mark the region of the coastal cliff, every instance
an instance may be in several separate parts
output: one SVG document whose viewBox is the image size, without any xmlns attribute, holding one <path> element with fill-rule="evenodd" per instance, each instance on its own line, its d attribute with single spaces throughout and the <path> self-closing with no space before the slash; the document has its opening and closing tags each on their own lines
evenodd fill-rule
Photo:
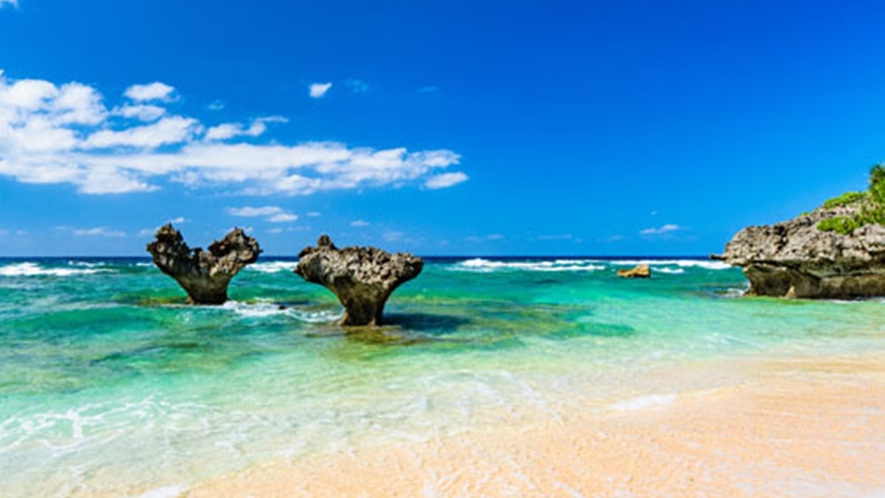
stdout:
<svg viewBox="0 0 885 498">
<path fill-rule="evenodd" d="M 869 192 L 852 192 L 826 202 L 823 206 L 790 220 L 770 225 L 748 227 L 739 232 L 726 246 L 724 254 L 715 257 L 742 268 L 751 285 L 747 295 L 805 298 L 846 299 L 885 296 L 885 186 L 885 168 L 876 165 L 871 172 Z"/>
</svg>

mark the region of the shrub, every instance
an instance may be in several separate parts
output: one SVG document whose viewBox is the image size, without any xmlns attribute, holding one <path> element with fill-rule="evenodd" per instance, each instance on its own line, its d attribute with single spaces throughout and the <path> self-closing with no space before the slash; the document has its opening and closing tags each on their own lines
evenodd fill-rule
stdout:
<svg viewBox="0 0 885 498">
<path fill-rule="evenodd" d="M 831 218 L 825 219 L 818 223 L 817 228 L 822 231 L 831 231 L 845 235 L 851 234 L 855 229 L 861 227 L 856 218 L 850 218 L 842 216 L 836 216 Z"/>
<path fill-rule="evenodd" d="M 827 209 L 832 209 L 838 207 L 850 205 L 862 200 L 867 197 L 867 193 L 863 192 L 847 192 L 838 197 L 830 199 L 824 202 L 823 207 Z"/>
<path fill-rule="evenodd" d="M 838 197 L 828 200 L 822 206 L 827 209 L 855 204 L 868 199 L 860 208 L 860 212 L 850 217 L 838 216 L 823 220 L 817 224 L 817 228 L 822 231 L 831 231 L 842 234 L 847 235 L 862 226 L 876 223 L 885 225 L 885 166 L 880 164 L 871 168 L 868 192 L 848 192 Z"/>
</svg>

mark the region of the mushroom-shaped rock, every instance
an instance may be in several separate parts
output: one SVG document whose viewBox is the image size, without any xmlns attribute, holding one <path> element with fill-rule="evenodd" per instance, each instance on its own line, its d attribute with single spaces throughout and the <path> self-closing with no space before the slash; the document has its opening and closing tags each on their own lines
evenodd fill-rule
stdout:
<svg viewBox="0 0 885 498">
<path fill-rule="evenodd" d="M 345 309 L 341 324 L 345 326 L 371 326 L 380 325 L 384 306 L 390 295 L 402 284 L 418 276 L 423 267 L 423 260 L 408 253 L 391 254 L 383 250 L 372 247 L 347 247 L 339 250 L 327 235 L 322 235 L 319 239 L 316 247 L 307 247 L 300 252 L 298 265 L 294 272 L 302 277 L 306 281 L 319 284 L 327 288 L 335 294 Z"/>
<path fill-rule="evenodd" d="M 184 241 L 180 232 L 169 223 L 157 230 L 154 241 L 148 244 L 146 249 L 152 256 L 154 262 L 161 271 L 175 279 L 188 295 L 190 303 L 215 305 L 222 304 L 228 299 L 227 290 L 230 280 L 245 266 L 255 262 L 262 251 L 257 241 L 253 238 L 246 235 L 242 229 L 238 228 L 233 229 L 220 241 L 213 242 L 206 252 L 200 248 L 190 249 Z"/>
<path fill-rule="evenodd" d="M 645 264 L 641 264 L 631 269 L 619 269 L 617 272 L 617 276 L 625 278 L 650 278 L 651 274 L 649 266 Z"/>
<path fill-rule="evenodd" d="M 741 231 L 727 244 L 724 255 L 715 257 L 742 268 L 751 285 L 746 294 L 795 298 L 849 299 L 861 297 L 885 296 L 885 226 L 876 223 L 864 225 L 846 233 L 821 229 L 821 224 L 832 219 L 848 219 L 858 214 L 864 208 L 862 204 L 818 209 L 790 220 L 769 226 L 751 226 Z"/>
</svg>

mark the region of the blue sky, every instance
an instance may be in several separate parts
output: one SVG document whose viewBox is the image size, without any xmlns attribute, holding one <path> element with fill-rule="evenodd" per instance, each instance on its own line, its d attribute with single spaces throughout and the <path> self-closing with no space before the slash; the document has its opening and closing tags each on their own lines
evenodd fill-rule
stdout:
<svg viewBox="0 0 885 498">
<path fill-rule="evenodd" d="M 292 255 L 327 231 L 339 245 L 370 244 L 427 255 L 704 255 L 717 251 L 741 227 L 785 219 L 847 189 L 864 189 L 868 167 L 885 159 L 885 39 L 878 35 L 885 8 L 879 2 L 691 1 L 524 1 L 520 2 L 444 1 L 253 1 L 0 0 L 0 255 L 142 255 L 154 228 L 173 219 L 192 246 L 204 245 L 233 226 L 247 226 L 270 255 Z"/>
</svg>

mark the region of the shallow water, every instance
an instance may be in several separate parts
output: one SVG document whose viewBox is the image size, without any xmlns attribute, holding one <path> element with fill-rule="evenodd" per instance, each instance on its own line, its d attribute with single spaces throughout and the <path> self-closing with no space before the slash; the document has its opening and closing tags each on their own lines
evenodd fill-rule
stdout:
<svg viewBox="0 0 885 498">
<path fill-rule="evenodd" d="M 719 263 L 700 260 L 609 260 L 584 258 L 429 260 L 422 275 L 397 291 L 387 308 L 390 326 L 345 334 L 334 324 L 342 311 L 332 294 L 293 275 L 294 260 L 265 259 L 239 273 L 229 289 L 232 301 L 222 307 L 190 307 L 176 284 L 143 259 L 56 259 L 0 260 L 0 470 L 0 496 L 171 495 L 198 480 L 280 456 L 295 457 L 392 441 L 421 441 L 489 424 L 530 423 L 540 414 L 557 418 L 576 405 L 621 410 L 640 410 L 717 382 L 677 375 L 649 378 L 648 373 L 715 361 L 726 370 L 730 360 L 750 355 L 850 353 L 885 347 L 885 305 L 880 301 L 816 302 L 737 297 L 747 285 L 740 271 Z M 614 270 L 643 262 L 652 264 L 652 280 L 618 280 Z"/>
</svg>

